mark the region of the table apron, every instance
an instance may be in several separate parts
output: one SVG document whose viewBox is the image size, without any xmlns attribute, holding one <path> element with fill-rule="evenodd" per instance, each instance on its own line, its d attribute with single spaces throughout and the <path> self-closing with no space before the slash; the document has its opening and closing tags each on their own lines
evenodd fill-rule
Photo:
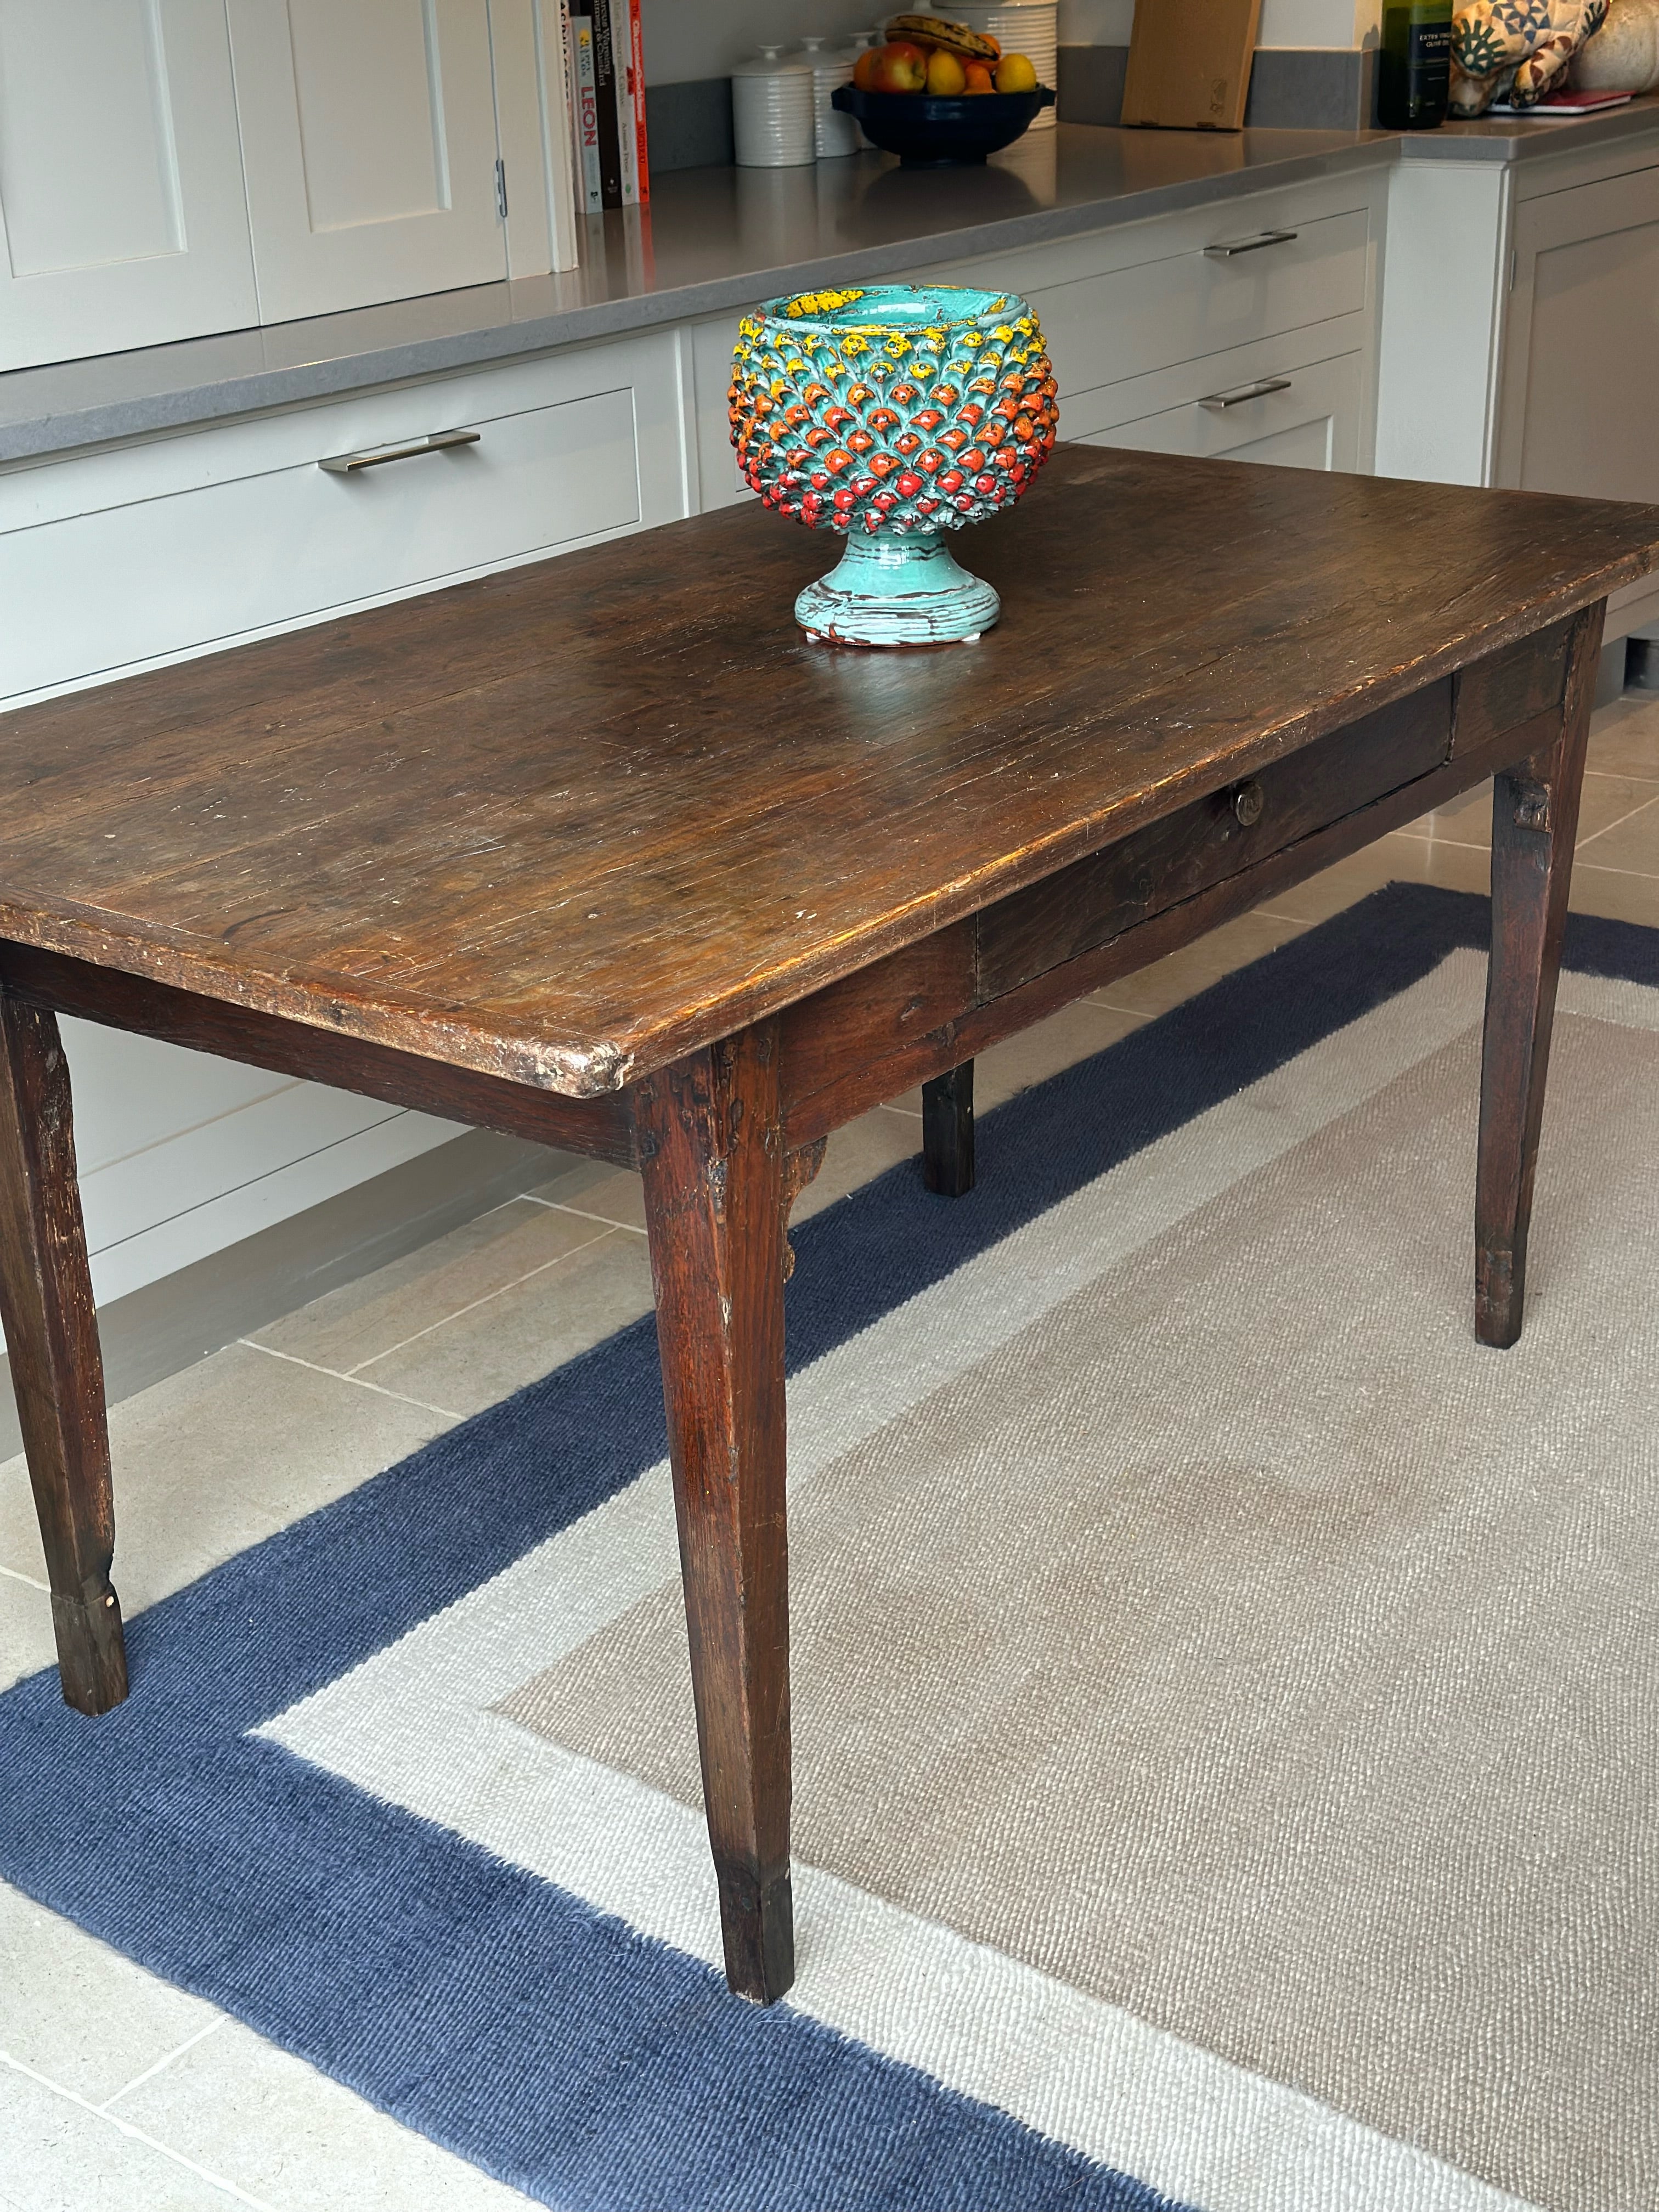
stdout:
<svg viewBox="0 0 1659 2212">
<path fill-rule="evenodd" d="M 1124 892 L 1111 848 L 1049 880 L 1071 888 L 1072 902 L 1038 884 L 786 1010 L 783 1018 L 783 1107 L 787 1141 L 792 1147 L 812 1141 L 875 1105 L 942 1074 L 1079 998 L 1169 954 L 1553 742 L 1561 726 L 1559 704 L 1495 732 L 1460 732 L 1452 757 L 1184 896 L 1153 884 L 1145 920 L 1121 922 Z M 1031 927 L 1040 905 L 1047 914 L 1047 935 Z M 1100 916 L 1113 917 L 1109 935 L 1094 927 Z"/>
<path fill-rule="evenodd" d="M 288 1075 L 315 1080 L 391 1103 L 630 1167 L 636 1164 L 631 1103 L 627 1095 L 575 1099 L 218 1000 L 51 951 L 13 943 L 0 946 L 0 988 L 21 1002 Z"/>
</svg>

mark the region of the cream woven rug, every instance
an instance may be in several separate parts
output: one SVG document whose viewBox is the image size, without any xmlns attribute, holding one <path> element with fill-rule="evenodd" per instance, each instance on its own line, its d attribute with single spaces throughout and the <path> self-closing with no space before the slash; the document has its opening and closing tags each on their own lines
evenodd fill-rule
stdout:
<svg viewBox="0 0 1659 2212">
<path fill-rule="evenodd" d="M 155 1612 L 139 1689 L 83 1786 L 49 1686 L 0 1700 L 0 1746 L 35 1813 L 0 1825 L 3 1871 L 548 2203 L 593 2208 L 1111 2207 L 1247 2212 L 1650 2212 L 1659 2181 L 1659 988 L 1602 975 L 1564 975 L 1522 1344 L 1499 1354 L 1472 1340 L 1472 1188 L 1484 958 L 1457 939 L 1475 902 L 1397 890 L 1150 1029 L 1005 1113 L 1030 1184 L 1108 1109 L 1159 1133 L 1066 1165 L 1024 1213 L 993 1214 L 1017 1183 L 997 1139 L 983 1145 L 981 1190 L 954 1209 L 890 1176 L 799 1232 L 790 1404 L 799 1983 L 785 2007 L 734 2009 L 706 1966 L 718 1956 L 665 1468 L 649 1465 L 655 1353 L 635 1331 Z M 95 1881 L 61 1844 L 118 1802 Z M 1628 931 L 1628 972 L 1659 973 L 1649 932 Z M 1374 945 L 1403 984 L 1364 988 Z M 589 1462 L 626 1430 L 612 1474 Z"/>
</svg>

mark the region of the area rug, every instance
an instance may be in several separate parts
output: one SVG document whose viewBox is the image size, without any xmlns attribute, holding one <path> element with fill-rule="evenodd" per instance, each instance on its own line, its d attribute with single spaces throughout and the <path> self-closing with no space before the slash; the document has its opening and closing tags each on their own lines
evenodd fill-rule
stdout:
<svg viewBox="0 0 1659 2212">
<path fill-rule="evenodd" d="M 65 1712 L 47 1675 L 0 1697 L 0 1875 L 536 2199 L 581 2212 L 920 2212 L 1103 2207 L 1115 2212 L 1616 2212 L 1659 2197 L 1659 932 L 1575 919 L 1568 941 L 1522 1343 L 1501 1356 L 1471 1340 L 1472 1182 L 1486 902 L 1396 884 L 981 1121 L 979 1189 L 943 1202 L 905 1165 L 803 1225 L 789 1299 L 799 1981 L 767 2013 L 726 1996 L 701 1817 L 653 1329 L 648 1318 L 131 1622 L 132 1698 L 95 1727 Z"/>
</svg>

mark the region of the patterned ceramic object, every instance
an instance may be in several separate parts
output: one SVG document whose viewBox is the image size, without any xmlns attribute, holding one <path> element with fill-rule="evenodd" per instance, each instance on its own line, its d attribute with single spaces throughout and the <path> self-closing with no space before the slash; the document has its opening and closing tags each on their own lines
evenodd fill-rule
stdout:
<svg viewBox="0 0 1659 2212">
<path fill-rule="evenodd" d="M 997 593 L 957 565 L 945 533 L 986 519 L 1018 499 L 1054 446 L 1058 416 L 1055 381 L 1035 315 L 1017 295 L 964 289 L 886 286 L 805 294 L 769 303 L 741 322 L 730 392 L 732 434 L 744 477 L 768 505 L 807 526 L 842 532 L 848 541 L 840 568 L 799 594 L 795 616 L 810 635 L 869 646 L 940 642 L 973 638 L 998 617 Z"/>
</svg>

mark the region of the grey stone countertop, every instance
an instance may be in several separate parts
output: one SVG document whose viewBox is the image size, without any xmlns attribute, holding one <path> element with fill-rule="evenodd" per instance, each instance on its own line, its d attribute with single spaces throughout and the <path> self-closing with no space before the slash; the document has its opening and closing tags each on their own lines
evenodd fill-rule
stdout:
<svg viewBox="0 0 1659 2212">
<path fill-rule="evenodd" d="M 1621 139 L 1652 131 L 1659 122 L 1659 94 L 1648 94 L 1618 107 L 1571 120 L 1495 116 L 1462 123 L 1449 123 L 1437 131 L 1401 134 L 1400 152 L 1402 158 L 1509 162 L 1614 145 Z"/>
<path fill-rule="evenodd" d="M 1516 159 L 1659 125 L 1659 98 L 1570 126 L 1520 123 L 1452 126 L 1416 139 L 1381 132 L 1252 130 L 1236 134 L 1133 131 L 1066 125 L 1029 136 L 981 168 L 906 172 L 876 153 L 793 170 L 694 169 L 659 178 L 650 209 L 583 219 L 582 266 L 574 270 L 434 295 L 317 318 L 0 374 L 0 463 L 24 461 L 441 374 L 744 307 L 763 297 L 845 281 L 866 281 L 981 252 L 1011 251 L 1400 157 Z"/>
</svg>

